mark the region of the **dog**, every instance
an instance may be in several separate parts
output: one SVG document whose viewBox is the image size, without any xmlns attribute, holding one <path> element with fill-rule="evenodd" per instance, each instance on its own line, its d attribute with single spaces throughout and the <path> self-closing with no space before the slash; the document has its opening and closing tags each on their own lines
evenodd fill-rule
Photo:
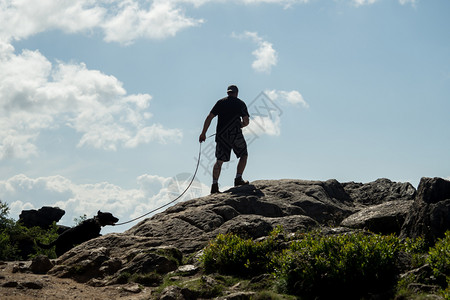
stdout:
<svg viewBox="0 0 450 300">
<path fill-rule="evenodd" d="M 78 225 L 74 227 L 68 229 L 58 236 L 58 238 L 50 244 L 46 245 L 38 243 L 40 247 L 45 249 L 49 249 L 56 245 L 55 252 L 58 257 L 71 249 L 77 245 L 89 240 L 100 236 L 101 227 L 108 225 L 114 225 L 120 220 L 113 216 L 110 212 L 102 212 L 99 210 L 96 216 L 93 217 L 82 222 Z"/>
</svg>

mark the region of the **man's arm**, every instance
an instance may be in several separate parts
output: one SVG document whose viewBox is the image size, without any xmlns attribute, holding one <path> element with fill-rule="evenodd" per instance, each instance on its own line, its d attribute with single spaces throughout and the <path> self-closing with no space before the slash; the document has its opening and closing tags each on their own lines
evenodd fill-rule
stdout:
<svg viewBox="0 0 450 300">
<path fill-rule="evenodd" d="M 249 116 L 244 116 L 243 118 L 242 116 L 241 127 L 241 128 L 245 127 L 249 125 Z"/>
<path fill-rule="evenodd" d="M 212 120 L 215 116 L 214 114 L 210 113 L 209 114 L 206 118 L 204 124 L 202 132 L 199 138 L 199 141 L 200 143 L 206 140 L 206 133 L 210 125 Z"/>
</svg>

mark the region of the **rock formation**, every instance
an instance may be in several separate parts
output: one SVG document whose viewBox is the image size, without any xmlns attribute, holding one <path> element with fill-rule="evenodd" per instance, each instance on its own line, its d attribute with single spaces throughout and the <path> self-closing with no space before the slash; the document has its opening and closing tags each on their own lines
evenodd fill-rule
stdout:
<svg viewBox="0 0 450 300">
<path fill-rule="evenodd" d="M 31 209 L 33 210 L 23 210 L 19 216 L 19 221 L 23 223 L 23 225 L 29 228 L 33 227 L 38 226 L 44 229 L 46 229 L 54 223 L 52 222 L 58 222 L 62 217 L 65 213 L 65 211 L 57 207 L 48 207 L 44 206 L 38 210 Z"/>
<path fill-rule="evenodd" d="M 402 228 L 401 236 L 406 237 L 416 237 L 423 236 L 427 242 L 432 243 L 438 238 L 442 238 L 447 230 L 450 230 L 450 181 L 439 178 L 422 178 L 419 184 L 417 195 L 410 211 L 407 216 Z"/>
<path fill-rule="evenodd" d="M 434 191 L 434 184 L 428 185 L 422 184 L 416 197 L 416 190 L 408 183 L 396 183 L 384 178 L 368 184 L 350 182 L 342 184 L 335 180 L 322 181 L 286 180 L 264 180 L 254 181 L 250 185 L 233 188 L 224 193 L 212 195 L 179 203 L 160 213 L 142 221 L 124 233 L 109 234 L 83 243 L 61 256 L 50 273 L 62 277 L 68 277 L 94 285 L 102 285 L 120 282 L 121 274 L 157 272 L 166 273 L 177 269 L 182 257 L 192 256 L 201 249 L 218 234 L 231 232 L 242 234 L 250 238 L 258 238 L 266 235 L 280 224 L 286 232 L 306 231 L 321 228 L 330 228 L 334 232 L 343 232 L 358 229 L 366 229 L 384 234 L 399 233 L 407 216 L 410 212 L 412 206 L 420 206 L 419 197 L 428 196 L 430 204 L 437 204 L 435 197 L 447 198 L 446 192 Z M 441 219 L 439 211 L 433 219 Z"/>
</svg>

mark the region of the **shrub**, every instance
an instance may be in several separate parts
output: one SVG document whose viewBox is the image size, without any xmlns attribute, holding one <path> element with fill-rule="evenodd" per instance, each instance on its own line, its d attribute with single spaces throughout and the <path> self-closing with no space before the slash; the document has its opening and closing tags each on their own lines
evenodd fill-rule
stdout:
<svg viewBox="0 0 450 300">
<path fill-rule="evenodd" d="M 9 208 L 6 203 L 0 202 L 0 260 L 25 260 L 33 257 L 39 254 L 44 254 L 51 258 L 57 258 L 53 248 L 48 250 L 38 248 L 36 245 L 36 241 L 46 244 L 48 244 L 58 236 L 57 232 L 57 228 L 55 224 L 48 229 L 43 229 L 39 227 L 27 228 L 20 223 L 8 218 Z"/>
<path fill-rule="evenodd" d="M 387 236 L 356 234 L 332 236 L 324 236 L 314 233 L 305 234 L 303 239 L 293 242 L 289 249 L 285 249 L 277 261 L 277 277 L 282 287 L 286 289 L 288 293 L 305 297 L 335 297 L 344 295 L 348 298 L 361 296 L 368 292 L 379 292 L 391 289 L 395 283 L 396 274 L 395 269 L 395 263 L 396 253 L 400 250 L 401 246 L 399 239 L 392 236 Z"/>
<path fill-rule="evenodd" d="M 444 238 L 438 240 L 434 247 L 430 248 L 429 254 L 427 258 L 427 261 L 433 269 L 436 275 L 440 273 L 450 277 L 450 231 L 447 231 Z"/>
<path fill-rule="evenodd" d="M 234 234 L 219 234 L 205 249 L 203 254 L 200 259 L 202 262 L 207 273 L 216 272 L 227 274 L 232 274 L 240 276 L 249 276 L 270 271 L 270 263 L 272 259 L 273 252 L 277 249 L 278 245 L 276 241 L 276 237 L 280 231 L 279 229 L 273 231 L 267 238 L 261 241 L 254 241 L 250 239 L 246 239 Z"/>
<path fill-rule="evenodd" d="M 438 240 L 434 246 L 435 247 L 430 248 L 426 261 L 432 269 L 435 276 L 443 289 L 447 288 L 450 280 L 450 231 L 446 231 L 444 238 Z"/>
</svg>

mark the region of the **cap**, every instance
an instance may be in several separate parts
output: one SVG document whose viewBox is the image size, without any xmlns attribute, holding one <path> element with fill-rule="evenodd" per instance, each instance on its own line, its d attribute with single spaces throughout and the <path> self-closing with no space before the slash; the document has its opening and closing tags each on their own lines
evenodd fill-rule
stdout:
<svg viewBox="0 0 450 300">
<path fill-rule="evenodd" d="M 238 90 L 238 89 L 236 85 L 230 85 L 229 87 L 228 85 L 227 92 L 227 93 L 230 92 L 236 92 L 237 94 Z"/>
</svg>

